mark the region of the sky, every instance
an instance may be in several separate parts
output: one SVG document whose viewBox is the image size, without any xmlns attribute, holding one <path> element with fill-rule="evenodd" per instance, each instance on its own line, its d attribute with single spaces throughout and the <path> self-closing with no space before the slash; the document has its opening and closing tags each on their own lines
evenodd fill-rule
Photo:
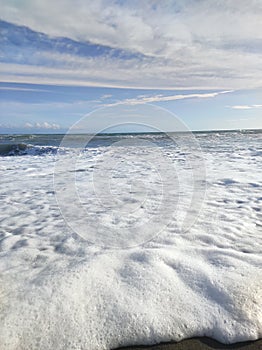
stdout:
<svg viewBox="0 0 262 350">
<path fill-rule="evenodd" d="M 140 106 L 151 104 L 166 109 L 180 118 L 190 130 L 235 129 L 245 129 L 262 128 L 262 32 L 261 28 L 262 8 L 261 0 L 128 0 L 56 0 L 0 0 L 0 133 L 63 133 L 85 115 L 98 109 L 120 105 L 127 106 Z M 168 128 L 163 119 L 163 127 Z"/>
</svg>

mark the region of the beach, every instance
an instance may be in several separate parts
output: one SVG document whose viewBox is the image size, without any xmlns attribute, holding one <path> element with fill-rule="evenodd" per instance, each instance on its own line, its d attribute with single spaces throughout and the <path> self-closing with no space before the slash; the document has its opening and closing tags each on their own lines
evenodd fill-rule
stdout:
<svg viewBox="0 0 262 350">
<path fill-rule="evenodd" d="M 218 349 L 216 350 L 229 349 L 258 350 L 262 349 L 262 340 L 258 340 L 253 342 L 245 342 L 234 344 L 228 345 L 222 344 L 212 339 L 206 338 L 198 338 L 192 339 L 182 341 L 178 343 L 169 343 L 157 345 L 146 347 L 147 346 L 133 347 L 125 347 L 118 350 L 141 350 L 145 349 L 152 350 L 203 350 Z"/>
</svg>

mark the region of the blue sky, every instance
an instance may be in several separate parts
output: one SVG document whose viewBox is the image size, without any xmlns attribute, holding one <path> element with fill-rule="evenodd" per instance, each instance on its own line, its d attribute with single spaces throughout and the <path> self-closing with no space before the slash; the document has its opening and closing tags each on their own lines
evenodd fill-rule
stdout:
<svg viewBox="0 0 262 350">
<path fill-rule="evenodd" d="M 120 104 L 131 105 L 155 104 L 176 114 L 191 130 L 262 128 L 262 33 L 261 28 L 262 2 L 254 0 L 249 1 L 241 0 L 215 1 L 211 0 L 121 1 L 48 0 L 44 1 L 22 0 L 0 0 L 1 13 L 0 32 L 0 133 L 23 132 L 64 132 L 84 115 L 98 108 Z"/>
</svg>

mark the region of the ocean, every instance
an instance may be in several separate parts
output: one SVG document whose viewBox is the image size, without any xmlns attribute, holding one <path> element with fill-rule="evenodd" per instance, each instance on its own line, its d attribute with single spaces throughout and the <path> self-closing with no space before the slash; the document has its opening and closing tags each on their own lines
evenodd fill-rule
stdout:
<svg viewBox="0 0 262 350">
<path fill-rule="evenodd" d="M 173 340 L 177 341 L 195 336 L 208 336 L 226 344 L 262 338 L 262 130 L 238 130 L 185 133 L 76 135 L 0 135 L 1 208 L 0 213 L 0 344 L 4 350 L 43 349 L 86 349 L 91 350 L 110 349 L 130 345 L 145 345 Z"/>
</svg>

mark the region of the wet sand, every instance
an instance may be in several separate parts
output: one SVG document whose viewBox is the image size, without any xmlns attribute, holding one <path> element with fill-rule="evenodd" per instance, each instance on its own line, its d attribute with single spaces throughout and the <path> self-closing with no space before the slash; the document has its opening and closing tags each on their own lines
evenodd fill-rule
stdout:
<svg viewBox="0 0 262 350">
<path fill-rule="evenodd" d="M 227 349 L 258 350 L 262 350 L 262 339 L 256 341 L 236 343 L 236 344 L 225 345 L 214 340 L 206 337 L 199 338 L 195 338 L 184 340 L 180 342 L 176 343 L 165 343 L 152 346 L 139 346 L 121 347 L 116 350 L 214 350 L 212 349 L 218 350 Z"/>
</svg>

